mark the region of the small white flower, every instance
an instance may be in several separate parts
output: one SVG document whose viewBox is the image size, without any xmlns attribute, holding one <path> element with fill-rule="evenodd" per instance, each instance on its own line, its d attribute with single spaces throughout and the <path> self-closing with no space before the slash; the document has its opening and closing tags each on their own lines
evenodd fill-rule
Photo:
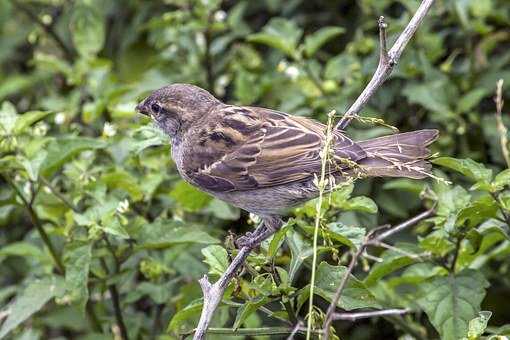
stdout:
<svg viewBox="0 0 510 340">
<path fill-rule="evenodd" d="M 129 201 L 126 199 L 120 202 L 119 203 L 116 209 L 117 212 L 121 214 L 126 213 L 129 209 Z"/>
<path fill-rule="evenodd" d="M 60 112 L 55 115 L 54 120 L 55 124 L 60 125 L 62 125 L 66 120 L 66 115 L 62 112 Z"/>
<path fill-rule="evenodd" d="M 114 124 L 107 122 L 105 122 L 103 129 L 103 135 L 107 137 L 112 137 L 116 135 L 117 131 L 116 126 L 115 128 Z"/>
<path fill-rule="evenodd" d="M 298 68 L 295 66 L 291 65 L 285 69 L 285 74 L 292 80 L 296 80 L 299 76 L 300 72 Z"/>
<path fill-rule="evenodd" d="M 51 15 L 47 14 L 46 14 L 41 17 L 41 21 L 46 25 L 50 25 L 52 23 L 53 19 Z"/>
<path fill-rule="evenodd" d="M 51 189 L 47 186 L 44 186 L 43 189 L 45 193 L 50 194 L 52 193 Z"/>
<path fill-rule="evenodd" d="M 282 72 L 283 72 L 287 69 L 288 65 L 288 62 L 286 60 L 282 60 L 278 63 L 277 67 L 277 71 L 281 73 Z"/>
<path fill-rule="evenodd" d="M 44 122 L 40 122 L 36 124 L 33 131 L 36 136 L 44 136 L 48 132 L 49 128 L 48 124 Z"/>
<path fill-rule="evenodd" d="M 23 187 L 23 190 L 26 195 L 30 195 L 31 193 L 31 183 L 27 181 Z"/>
<path fill-rule="evenodd" d="M 204 48 L 206 44 L 206 42 L 204 34 L 200 32 L 197 32 L 195 36 L 195 42 L 200 48 Z"/>
<path fill-rule="evenodd" d="M 226 12 L 222 10 L 219 10 L 214 13 L 214 20 L 218 22 L 223 22 L 226 18 L 227 17 L 227 13 Z"/>
<path fill-rule="evenodd" d="M 221 75 L 217 80 L 215 86 L 215 91 L 219 96 L 223 96 L 225 93 L 225 89 L 228 84 L 230 80 L 229 76 L 227 75 Z"/>
</svg>

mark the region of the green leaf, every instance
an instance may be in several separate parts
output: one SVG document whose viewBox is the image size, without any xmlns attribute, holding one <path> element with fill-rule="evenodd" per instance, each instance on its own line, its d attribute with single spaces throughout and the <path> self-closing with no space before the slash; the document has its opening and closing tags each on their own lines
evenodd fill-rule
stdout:
<svg viewBox="0 0 510 340">
<path fill-rule="evenodd" d="M 220 245 L 211 245 L 202 249 L 202 253 L 205 257 L 204 262 L 209 265 L 209 273 L 212 275 L 216 275 L 221 276 L 226 270 L 229 264 L 227 251 Z"/>
<path fill-rule="evenodd" d="M 326 226 L 329 228 L 323 230 L 330 238 L 339 242 L 353 249 L 356 249 L 363 243 L 366 232 L 364 228 L 352 226 L 348 226 L 340 222 L 336 222 L 334 223 L 330 223 Z"/>
<path fill-rule="evenodd" d="M 4 132 L 6 134 L 11 134 L 13 131 L 18 117 L 15 106 L 9 102 L 3 102 L 0 111 L 0 132 Z"/>
<path fill-rule="evenodd" d="M 460 210 L 458 214 L 456 224 L 458 225 L 462 225 L 466 223 L 468 227 L 474 227 L 486 220 L 496 217 L 499 207 L 496 201 L 490 196 L 484 196 L 471 203 L 468 206 Z"/>
<path fill-rule="evenodd" d="M 505 169 L 496 175 L 493 182 L 492 183 L 493 186 L 495 186 L 496 190 L 502 190 L 504 186 L 510 186 L 510 169 Z"/>
<path fill-rule="evenodd" d="M 128 193 L 134 202 L 141 200 L 143 197 L 143 193 L 138 182 L 136 178 L 126 171 L 118 169 L 102 176 L 101 180 L 111 189 L 120 189 Z"/>
<path fill-rule="evenodd" d="M 136 238 L 142 246 L 144 248 L 153 249 L 166 248 L 177 244 L 188 243 L 211 244 L 219 243 L 219 241 L 200 229 L 179 222 L 173 221 L 166 222 L 162 221 L 158 221 L 144 226 L 142 230 Z"/>
<path fill-rule="evenodd" d="M 272 18 L 269 22 L 263 29 L 261 33 L 250 34 L 247 38 L 248 41 L 264 44 L 282 51 L 290 57 L 297 57 L 297 44 L 302 35 L 302 30 L 298 28 L 294 22 L 283 18 Z"/>
<path fill-rule="evenodd" d="M 480 311 L 479 316 L 473 319 L 469 322 L 467 337 L 470 340 L 475 340 L 479 339 L 480 336 L 482 336 L 486 329 L 488 324 L 488 322 L 492 315 L 492 312 L 488 311 Z"/>
<path fill-rule="evenodd" d="M 63 137 L 52 141 L 47 148 L 47 155 L 43 163 L 41 170 L 42 176 L 48 177 L 61 167 L 65 163 L 73 157 L 83 151 L 91 149 L 97 149 L 104 148 L 107 144 L 97 139 L 82 137 Z"/>
<path fill-rule="evenodd" d="M 48 277 L 30 283 L 24 291 L 16 297 L 14 301 L 9 307 L 10 313 L 0 329 L 0 339 L 6 336 L 11 331 L 38 311 L 52 298 L 57 295 L 59 288 L 55 277 Z"/>
<path fill-rule="evenodd" d="M 259 309 L 259 308 L 267 303 L 269 299 L 266 297 L 262 297 L 254 301 L 249 301 L 245 303 L 238 309 L 237 313 L 236 318 L 233 325 L 233 329 L 236 330 L 245 322 L 247 318 Z"/>
<path fill-rule="evenodd" d="M 170 194 L 186 211 L 195 212 L 200 210 L 207 206 L 212 199 L 212 197 L 189 184 L 182 180 L 177 183 L 173 189 Z"/>
<path fill-rule="evenodd" d="M 167 328 L 168 332 L 174 331 L 172 332 L 186 331 L 184 322 L 189 319 L 193 317 L 199 316 L 201 312 L 203 304 L 202 299 L 198 300 L 195 300 L 182 309 L 175 313 L 170 322 Z"/>
<path fill-rule="evenodd" d="M 342 206 L 342 210 L 349 211 L 357 211 L 369 213 L 373 214 L 377 213 L 378 209 L 378 208 L 374 201 L 371 199 L 367 197 L 363 196 L 359 196 L 350 199 L 345 202 Z"/>
<path fill-rule="evenodd" d="M 306 36 L 304 44 L 305 44 L 305 51 L 308 57 L 312 57 L 322 46 L 330 40 L 341 34 L 345 32 L 345 29 L 340 27 L 325 27 L 320 29 L 312 34 Z"/>
<path fill-rule="evenodd" d="M 485 289 L 489 284 L 480 272 L 470 269 L 466 269 L 456 274 L 450 274 L 445 277 L 435 277 L 421 285 L 420 289 L 422 296 L 417 302 L 427 315 L 430 321 L 438 332 L 443 340 L 455 340 L 460 339 L 467 334 L 469 321 L 477 316 L 480 309 L 480 305 L 485 295 Z"/>
<path fill-rule="evenodd" d="M 17 134 L 24 132 L 25 129 L 30 126 L 34 123 L 42 119 L 51 113 L 51 111 L 30 111 L 18 116 L 18 118 L 15 123 L 13 131 Z"/>
<path fill-rule="evenodd" d="M 468 206 L 469 202 L 470 204 L 471 197 L 467 191 L 463 187 L 459 186 L 455 186 L 453 189 L 447 188 L 443 191 L 438 193 L 438 206 L 437 215 L 441 216 L 448 217 L 452 214 L 456 214 L 460 210 Z"/>
<path fill-rule="evenodd" d="M 450 157 L 440 157 L 431 161 L 435 164 L 451 169 L 460 173 L 476 182 L 481 181 L 490 182 L 492 177 L 492 170 L 487 168 L 482 164 L 474 161 L 470 159 L 458 159 Z"/>
<path fill-rule="evenodd" d="M 444 114 L 450 114 L 451 112 L 447 93 L 444 89 L 444 83 L 440 81 L 421 84 L 410 84 L 403 88 L 403 93 L 411 103 L 419 104 L 431 111 Z"/>
<path fill-rule="evenodd" d="M 381 307 L 372 294 L 363 283 L 350 274 L 349 278 L 346 286 L 343 291 L 340 299 L 338 303 L 338 307 L 347 310 L 362 308 L 379 308 Z M 343 266 L 332 266 L 325 262 L 321 262 L 317 269 L 315 290 L 318 295 L 331 302 L 339 283 L 346 272 L 347 268 Z"/>
<path fill-rule="evenodd" d="M 402 268 L 418 262 L 418 258 L 410 256 L 394 250 L 388 250 L 383 253 L 381 257 L 383 261 L 373 265 L 369 273 L 363 282 L 368 286 L 374 285 L 382 278 Z M 419 253 L 419 250 L 415 244 L 398 244 L 394 246 L 410 254 L 414 254 Z"/>
<path fill-rule="evenodd" d="M 92 255 L 92 245 L 89 243 L 75 242 L 67 245 L 65 249 L 64 258 L 64 263 L 66 268 L 65 279 L 66 292 L 69 294 L 70 300 L 78 303 L 82 312 L 85 312 L 85 306 L 89 298 L 88 285 L 88 279 L 89 271 Z"/>
<path fill-rule="evenodd" d="M 460 112 L 464 113 L 469 111 L 479 104 L 479 103 L 488 93 L 487 89 L 481 88 L 476 88 L 461 97 L 457 104 L 457 110 Z"/>
<path fill-rule="evenodd" d="M 71 36 L 74 44 L 81 56 L 88 57 L 97 54 L 103 47 L 105 39 L 105 21 L 103 16 L 98 7 L 88 4 L 84 0 L 78 1 L 73 9 L 70 22 Z"/>
</svg>

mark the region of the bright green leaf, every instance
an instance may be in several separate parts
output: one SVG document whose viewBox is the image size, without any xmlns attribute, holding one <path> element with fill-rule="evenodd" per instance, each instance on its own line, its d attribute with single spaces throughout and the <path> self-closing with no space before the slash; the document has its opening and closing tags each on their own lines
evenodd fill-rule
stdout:
<svg viewBox="0 0 510 340">
<path fill-rule="evenodd" d="M 226 270 L 229 264 L 227 251 L 220 245 L 211 245 L 202 249 L 202 253 L 205 257 L 204 262 L 209 265 L 209 274 L 221 276 Z"/>
<path fill-rule="evenodd" d="M 459 273 L 455 274 L 450 274 L 444 277 L 435 277 L 420 286 L 423 296 L 417 301 L 423 309 L 443 340 L 459 340 L 467 334 L 469 321 L 476 317 L 480 310 L 480 305 L 486 293 L 485 288 L 489 286 L 482 273 L 470 269 L 466 269 Z"/>
<path fill-rule="evenodd" d="M 340 27 L 325 27 L 320 29 L 312 34 L 306 36 L 304 44 L 305 44 L 305 50 L 308 57 L 312 57 L 321 47 L 323 45 L 328 42 L 328 41 L 345 32 L 345 29 Z"/>
</svg>

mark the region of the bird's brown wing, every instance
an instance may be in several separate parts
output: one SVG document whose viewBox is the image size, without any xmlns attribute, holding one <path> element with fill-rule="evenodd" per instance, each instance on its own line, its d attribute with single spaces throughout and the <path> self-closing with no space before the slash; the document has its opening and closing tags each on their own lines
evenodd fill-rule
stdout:
<svg viewBox="0 0 510 340">
<path fill-rule="evenodd" d="M 247 190 L 275 186 L 311 178 L 321 170 L 321 159 L 319 154 L 323 146 L 325 138 L 325 125 L 310 119 L 289 115 L 276 111 L 260 108 L 225 106 L 216 115 L 217 119 L 213 119 L 214 123 L 202 132 L 197 133 L 201 136 L 200 146 L 210 149 L 208 155 L 216 154 L 203 164 L 194 167 L 189 175 L 199 186 L 212 191 L 222 191 Z M 355 161 L 365 158 L 366 154 L 360 146 L 340 132 L 334 132 L 333 150 L 337 156 Z M 328 167 L 328 172 L 338 171 L 337 167 Z"/>
</svg>

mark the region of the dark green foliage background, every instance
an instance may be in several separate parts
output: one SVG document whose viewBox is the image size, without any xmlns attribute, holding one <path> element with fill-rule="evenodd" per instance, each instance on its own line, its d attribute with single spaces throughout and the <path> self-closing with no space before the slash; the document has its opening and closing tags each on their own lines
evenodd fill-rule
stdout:
<svg viewBox="0 0 510 340">
<path fill-rule="evenodd" d="M 180 179 L 171 160 L 169 143 L 145 118 L 134 114 L 135 103 L 152 90 L 173 82 L 195 83 L 229 103 L 264 106 L 325 121 L 330 109 L 342 114 L 359 94 L 378 64 L 377 17 L 386 16 L 390 43 L 402 31 L 420 2 L 413 0 L 324 0 L 316 1 L 124 0 L 0 0 L 0 337 L 19 339 L 100 339 L 121 338 L 120 313 L 130 339 L 173 339 L 195 327 L 201 306 L 201 291 L 196 280 L 209 271 L 212 280 L 222 273 L 233 251 L 231 232 L 238 235 L 254 227 L 249 216 L 190 187 Z M 379 118 L 403 131 L 435 127 L 442 133 L 433 150 L 448 158 L 438 158 L 436 174 L 453 182 L 450 186 L 434 180 L 364 180 L 340 190 L 325 205 L 317 277 L 315 327 L 320 328 L 322 313 L 333 293 L 330 282 L 339 282 L 348 260 L 347 252 L 359 246 L 367 229 L 386 223 L 396 224 L 437 203 L 436 215 L 417 227 L 392 239 L 399 250 L 369 249 L 381 262 L 363 258 L 338 307 L 348 310 L 360 308 L 411 308 L 409 316 L 334 323 L 336 335 L 343 339 L 458 339 L 510 335 L 510 296 L 509 253 L 510 175 L 502 155 L 493 102 L 497 80 L 504 79 L 503 94 L 508 98 L 510 83 L 510 3 L 505 0 L 437 0 L 389 79 L 363 111 L 363 116 Z M 312 250 L 311 244 L 315 206 L 312 202 L 296 210 L 293 221 L 251 257 L 243 274 L 230 287 L 213 323 L 220 333 L 232 328 L 287 328 L 306 315 Z M 387 127 L 357 121 L 347 131 L 357 140 L 391 133 Z M 493 312 L 487 329 L 484 322 L 486 311 Z M 510 123 L 508 109 L 503 109 L 504 122 Z"/>
</svg>

